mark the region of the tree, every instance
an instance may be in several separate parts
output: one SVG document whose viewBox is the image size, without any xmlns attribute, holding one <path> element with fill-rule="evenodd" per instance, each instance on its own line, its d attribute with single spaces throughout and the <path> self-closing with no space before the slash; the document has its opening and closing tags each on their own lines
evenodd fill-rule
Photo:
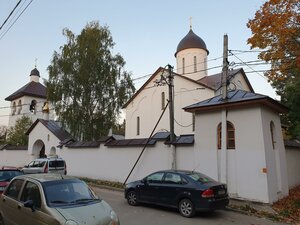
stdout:
<svg viewBox="0 0 300 225">
<path fill-rule="evenodd" d="M 16 120 L 16 123 L 14 127 L 10 127 L 8 130 L 7 135 L 7 144 L 9 144 L 19 146 L 27 146 L 28 144 L 28 136 L 25 134 L 32 124 L 32 122 L 30 118 L 26 116 L 22 116 L 22 117 Z"/>
<path fill-rule="evenodd" d="M 126 123 L 125 118 L 122 123 L 115 124 L 115 125 L 112 130 L 113 132 L 113 134 L 121 135 L 125 136 L 125 129 Z"/>
<path fill-rule="evenodd" d="M 112 51 L 114 43 L 109 30 L 107 26 L 101 27 L 98 22 L 89 22 L 78 36 L 65 27 L 63 34 L 67 39 L 67 43 L 60 47 L 60 53 L 55 51 L 52 60 L 51 64 L 48 68 L 49 74 L 49 80 L 46 82 L 48 99 L 54 106 L 56 112 L 63 127 L 69 130 L 73 137 L 82 140 L 95 140 L 100 136 L 107 135 L 110 128 L 112 128 L 116 123 L 121 108 L 134 92 L 135 88 L 131 79 L 131 74 L 124 70 L 125 62 L 120 54 L 113 55 Z"/>
<path fill-rule="evenodd" d="M 252 37 L 248 38 L 248 42 L 252 48 L 259 48 L 263 50 L 258 57 L 263 60 L 271 63 L 271 69 L 266 71 L 264 75 L 268 78 L 271 85 L 275 88 L 277 93 L 281 96 L 281 101 L 284 105 L 288 106 L 290 110 L 284 121 L 284 122 L 291 126 L 289 130 L 293 137 L 300 137 L 300 107 L 299 109 L 300 101 L 299 83 L 300 69 L 300 4 L 299 0 L 269 0 L 263 4 L 261 8 L 256 13 L 254 18 L 248 21 L 247 26 L 252 30 Z"/>
<path fill-rule="evenodd" d="M 0 128 L 0 144 L 3 144 L 5 142 L 7 131 L 7 126 L 1 125 Z"/>
</svg>

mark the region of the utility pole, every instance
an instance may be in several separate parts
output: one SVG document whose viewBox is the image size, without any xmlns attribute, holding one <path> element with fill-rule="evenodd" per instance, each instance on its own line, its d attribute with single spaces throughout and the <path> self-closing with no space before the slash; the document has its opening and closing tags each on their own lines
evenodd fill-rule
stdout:
<svg viewBox="0 0 300 225">
<path fill-rule="evenodd" d="M 227 146 L 227 113 L 228 113 L 226 108 L 223 108 L 221 112 L 221 143 L 220 160 L 218 163 L 218 169 L 219 181 L 223 183 L 228 183 L 228 167 Z M 228 38 L 227 34 L 224 35 L 223 56 L 223 62 L 222 77 L 221 81 L 222 85 L 222 96 L 223 102 L 227 102 L 227 90 L 228 68 Z"/>
<path fill-rule="evenodd" d="M 172 143 L 175 139 L 174 126 L 174 108 L 173 91 L 173 86 L 174 88 L 173 79 L 174 79 L 172 71 L 173 67 L 172 66 L 168 64 L 168 68 L 169 74 L 168 79 L 169 97 L 169 105 L 170 123 L 170 140 Z"/>
<path fill-rule="evenodd" d="M 169 73 L 168 80 L 169 96 L 169 108 L 170 126 L 170 140 L 172 151 L 172 169 L 176 169 L 176 151 L 175 146 L 174 146 L 171 144 L 175 141 L 174 122 L 174 107 L 173 90 L 174 86 L 173 79 L 174 79 L 173 74 L 172 72 L 173 68 L 172 66 L 168 64 L 168 69 Z"/>
<path fill-rule="evenodd" d="M 222 76 L 221 81 L 222 89 L 222 98 L 225 99 L 227 98 L 227 87 L 228 69 L 228 37 L 226 33 L 224 36 L 223 53 L 223 61 Z"/>
</svg>

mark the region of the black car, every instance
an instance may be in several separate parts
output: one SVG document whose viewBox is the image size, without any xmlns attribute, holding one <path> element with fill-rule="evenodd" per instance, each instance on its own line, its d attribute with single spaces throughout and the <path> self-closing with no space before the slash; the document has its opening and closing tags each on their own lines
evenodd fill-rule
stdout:
<svg viewBox="0 0 300 225">
<path fill-rule="evenodd" d="M 129 205 L 135 206 L 140 202 L 160 205 L 177 208 L 182 216 L 187 217 L 192 217 L 196 211 L 213 211 L 219 209 L 224 209 L 229 203 L 229 199 L 226 185 L 220 183 L 205 175 L 198 172 L 192 171 L 167 170 L 163 171 L 160 171 L 153 173 L 141 180 L 135 181 L 127 184 L 125 190 L 125 197 L 127 200 Z"/>
</svg>

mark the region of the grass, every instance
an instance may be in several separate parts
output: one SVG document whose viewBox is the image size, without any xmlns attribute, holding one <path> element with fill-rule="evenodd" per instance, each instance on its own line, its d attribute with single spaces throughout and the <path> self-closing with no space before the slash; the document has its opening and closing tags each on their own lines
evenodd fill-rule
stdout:
<svg viewBox="0 0 300 225">
<path fill-rule="evenodd" d="M 122 183 L 118 182 L 109 181 L 103 180 L 94 179 L 82 177 L 79 178 L 87 183 L 103 186 L 111 187 L 116 188 L 123 189 L 124 187 L 124 185 Z"/>
</svg>

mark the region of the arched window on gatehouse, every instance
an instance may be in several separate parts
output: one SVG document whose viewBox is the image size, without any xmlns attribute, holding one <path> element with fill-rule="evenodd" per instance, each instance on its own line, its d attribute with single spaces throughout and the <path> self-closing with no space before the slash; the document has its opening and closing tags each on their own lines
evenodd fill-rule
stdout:
<svg viewBox="0 0 300 225">
<path fill-rule="evenodd" d="M 16 102 L 13 102 L 12 109 L 12 115 L 15 115 L 16 113 Z"/>
<path fill-rule="evenodd" d="M 227 149 L 235 149 L 235 130 L 234 126 L 231 122 L 227 121 Z M 217 145 L 218 149 L 221 149 L 222 137 L 222 125 L 220 122 L 217 127 Z"/>
<path fill-rule="evenodd" d="M 140 117 L 137 117 L 137 135 L 140 135 Z"/>
<path fill-rule="evenodd" d="M 19 99 L 18 104 L 17 114 L 21 114 L 22 108 L 22 101 L 20 100 Z"/>
<path fill-rule="evenodd" d="M 271 138 L 272 148 L 275 149 L 276 148 L 276 144 L 275 131 L 275 126 L 273 121 L 271 121 L 270 124 L 270 128 Z"/>
</svg>

